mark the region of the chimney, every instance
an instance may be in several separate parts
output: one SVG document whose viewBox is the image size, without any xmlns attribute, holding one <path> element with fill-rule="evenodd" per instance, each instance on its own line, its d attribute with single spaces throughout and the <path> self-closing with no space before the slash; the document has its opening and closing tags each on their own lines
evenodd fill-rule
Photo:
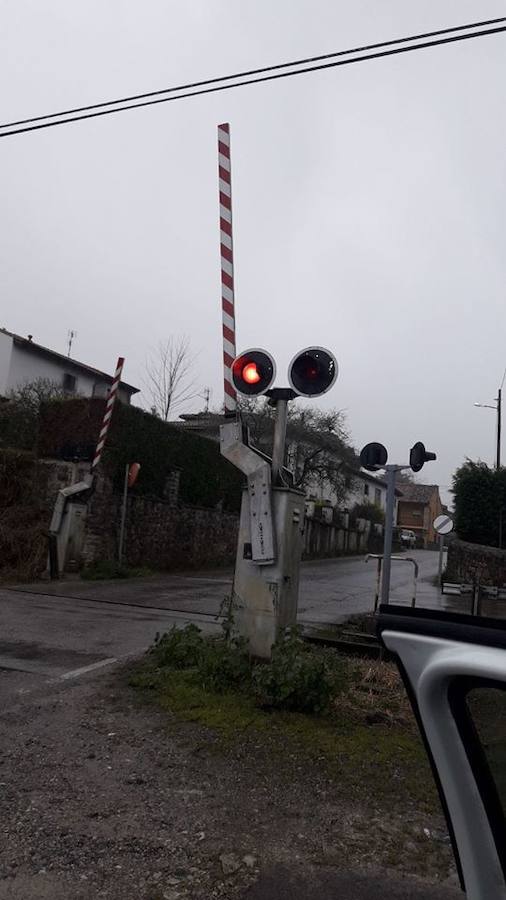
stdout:
<svg viewBox="0 0 506 900">
<path fill-rule="evenodd" d="M 32 334 L 28 334 L 28 341 L 31 342 L 32 342 L 33 336 Z"/>
</svg>

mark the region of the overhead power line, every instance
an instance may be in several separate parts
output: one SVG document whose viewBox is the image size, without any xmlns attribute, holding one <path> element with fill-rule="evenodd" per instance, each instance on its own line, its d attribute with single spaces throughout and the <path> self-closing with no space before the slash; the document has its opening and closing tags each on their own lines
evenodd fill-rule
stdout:
<svg viewBox="0 0 506 900">
<path fill-rule="evenodd" d="M 502 17 L 410 36 L 279 64 L 181 85 L 141 94 L 137 94 L 117 99 L 10 122 L 0 125 L 0 137 L 5 137 L 129 110 L 213 93 L 313 72 L 443 45 L 489 35 L 506 32 L 506 18 Z M 440 37 L 450 33 L 451 37 Z M 351 55 L 358 53 L 364 54 L 359 56 Z M 488 28 L 490 24 L 498 27 Z"/>
</svg>

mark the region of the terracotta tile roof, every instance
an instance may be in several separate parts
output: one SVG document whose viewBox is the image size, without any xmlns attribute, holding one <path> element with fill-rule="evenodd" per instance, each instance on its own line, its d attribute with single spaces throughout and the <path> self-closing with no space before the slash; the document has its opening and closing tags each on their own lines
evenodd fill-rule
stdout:
<svg viewBox="0 0 506 900">
<path fill-rule="evenodd" d="M 429 485 L 413 483 L 404 483 L 400 486 L 403 494 L 401 502 L 411 502 L 424 504 L 428 504 L 434 492 L 439 492 L 439 485 Z"/>
</svg>

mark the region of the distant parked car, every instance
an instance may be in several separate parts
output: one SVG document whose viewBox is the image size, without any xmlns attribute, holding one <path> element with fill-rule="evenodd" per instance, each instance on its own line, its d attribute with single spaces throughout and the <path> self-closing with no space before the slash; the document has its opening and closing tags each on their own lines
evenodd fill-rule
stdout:
<svg viewBox="0 0 506 900">
<path fill-rule="evenodd" d="M 411 530 L 402 529 L 400 536 L 400 544 L 403 549 L 411 549 L 415 548 L 416 544 L 416 534 Z"/>
</svg>

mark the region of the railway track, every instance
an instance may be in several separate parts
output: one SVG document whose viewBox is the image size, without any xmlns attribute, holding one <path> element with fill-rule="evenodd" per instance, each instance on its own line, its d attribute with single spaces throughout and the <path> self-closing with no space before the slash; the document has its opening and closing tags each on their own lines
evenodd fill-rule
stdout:
<svg viewBox="0 0 506 900">
<path fill-rule="evenodd" d="M 336 631 L 334 636 L 329 630 L 338 626 L 333 623 L 324 623 L 308 620 L 297 623 L 302 627 L 304 639 L 309 643 L 334 649 L 345 654 L 374 659 L 386 659 L 391 658 L 374 635 L 357 632 Z M 34 595 L 55 602 L 65 602 L 74 601 L 94 604 L 100 607 L 106 606 L 139 610 L 141 612 L 150 612 L 163 613 L 169 618 L 175 618 L 190 623 L 221 626 L 225 619 L 223 615 L 179 608 L 132 602 L 111 600 L 80 595 L 78 596 L 54 594 L 31 589 L 13 588 L 4 588 L 11 593 L 18 593 Z"/>
</svg>

